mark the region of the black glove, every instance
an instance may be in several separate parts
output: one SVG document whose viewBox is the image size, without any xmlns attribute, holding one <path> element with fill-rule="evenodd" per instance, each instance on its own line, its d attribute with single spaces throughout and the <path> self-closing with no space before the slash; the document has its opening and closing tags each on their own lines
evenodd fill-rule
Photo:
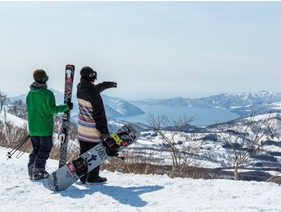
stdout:
<svg viewBox="0 0 281 212">
<path fill-rule="evenodd" d="M 73 108 L 73 103 L 71 102 L 67 102 L 67 104 L 69 108 L 69 110 L 72 110 Z"/>
<path fill-rule="evenodd" d="M 115 88 L 117 87 L 117 83 L 116 82 L 112 82 L 112 87 Z"/>
<path fill-rule="evenodd" d="M 102 140 L 104 140 L 110 137 L 110 135 L 106 133 L 101 135 L 102 136 Z"/>
<path fill-rule="evenodd" d="M 107 82 L 108 86 L 108 88 L 116 88 L 117 87 L 117 83 L 115 82 Z"/>
</svg>

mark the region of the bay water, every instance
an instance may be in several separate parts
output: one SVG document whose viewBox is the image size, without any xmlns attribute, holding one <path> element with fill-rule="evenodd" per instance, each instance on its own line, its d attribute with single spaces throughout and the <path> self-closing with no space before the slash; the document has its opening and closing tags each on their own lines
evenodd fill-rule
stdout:
<svg viewBox="0 0 281 212">
<path fill-rule="evenodd" d="M 194 120 L 188 124 L 198 126 L 206 126 L 210 125 L 229 121 L 235 119 L 239 117 L 239 115 L 230 111 L 229 109 L 211 108 L 202 108 L 183 106 L 163 106 L 155 105 L 151 106 L 147 105 L 138 105 L 139 108 L 143 110 L 145 114 L 134 116 L 119 117 L 117 119 L 135 123 L 139 122 L 144 124 L 148 124 L 148 116 L 153 115 L 156 119 L 159 115 L 160 117 L 164 115 L 170 120 L 179 121 L 179 117 L 193 118 Z"/>
</svg>

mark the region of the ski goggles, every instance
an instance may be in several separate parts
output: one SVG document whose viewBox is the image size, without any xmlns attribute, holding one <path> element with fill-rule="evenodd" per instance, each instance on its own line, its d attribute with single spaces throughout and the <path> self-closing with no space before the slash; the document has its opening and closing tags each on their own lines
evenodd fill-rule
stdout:
<svg viewBox="0 0 281 212">
<path fill-rule="evenodd" d="M 49 77 L 47 76 L 41 79 L 38 79 L 35 81 L 40 82 L 44 82 L 48 81 Z"/>
</svg>

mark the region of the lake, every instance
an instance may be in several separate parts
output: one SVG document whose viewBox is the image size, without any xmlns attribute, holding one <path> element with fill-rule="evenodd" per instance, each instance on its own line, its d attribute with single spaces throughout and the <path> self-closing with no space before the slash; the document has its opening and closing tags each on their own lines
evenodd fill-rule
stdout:
<svg viewBox="0 0 281 212">
<path fill-rule="evenodd" d="M 172 121 L 173 120 L 178 121 L 180 116 L 181 117 L 187 116 L 185 117 L 189 118 L 194 117 L 194 121 L 190 123 L 191 125 L 202 126 L 207 126 L 213 124 L 229 121 L 237 118 L 240 116 L 237 114 L 232 112 L 228 109 L 203 108 L 189 107 L 180 106 L 176 107 L 172 106 L 154 106 L 142 105 L 138 105 L 139 108 L 143 110 L 146 114 L 141 115 L 116 118 L 117 119 L 126 121 L 131 122 L 140 122 L 144 124 L 148 124 L 147 120 L 149 114 L 154 115 L 154 117 L 165 115 L 167 117 Z"/>
</svg>

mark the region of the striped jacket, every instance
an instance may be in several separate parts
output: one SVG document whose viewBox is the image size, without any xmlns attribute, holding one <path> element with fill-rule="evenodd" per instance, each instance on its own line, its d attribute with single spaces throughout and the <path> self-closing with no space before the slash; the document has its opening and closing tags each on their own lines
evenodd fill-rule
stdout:
<svg viewBox="0 0 281 212">
<path fill-rule="evenodd" d="M 82 78 L 81 77 L 80 82 L 77 86 L 77 98 L 79 107 L 78 124 L 78 138 L 80 141 L 93 142 L 97 143 L 102 141 L 101 134 L 109 134 L 104 106 L 103 101 L 100 95 L 101 92 L 108 88 L 112 88 L 112 82 L 106 82 L 100 83 L 96 85 L 92 84 L 89 80 Z"/>
</svg>

